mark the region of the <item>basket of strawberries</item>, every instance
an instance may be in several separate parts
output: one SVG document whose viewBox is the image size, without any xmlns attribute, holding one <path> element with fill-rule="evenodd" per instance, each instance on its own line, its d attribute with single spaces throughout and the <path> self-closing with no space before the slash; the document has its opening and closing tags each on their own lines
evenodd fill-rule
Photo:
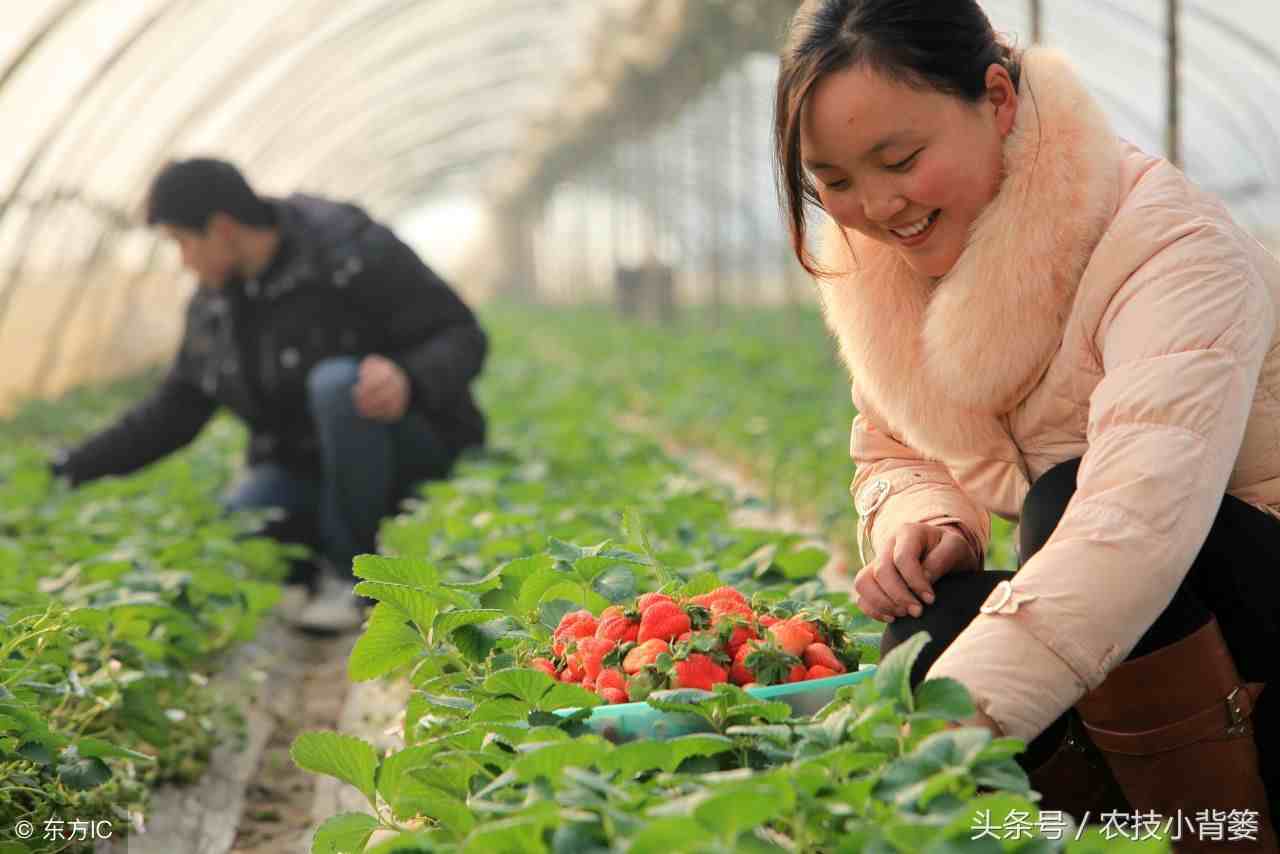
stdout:
<svg viewBox="0 0 1280 854">
<path fill-rule="evenodd" d="M 632 606 L 611 606 L 597 616 L 584 609 L 566 614 L 553 632 L 551 646 L 528 663 L 559 681 L 576 684 L 597 694 L 604 702 L 593 709 L 585 724 L 617 741 L 637 737 L 666 738 L 699 730 L 698 718 L 660 711 L 645 702 L 653 693 L 676 689 L 714 690 L 716 684 L 729 683 L 742 687 L 755 698 L 787 702 L 796 716 L 811 715 L 832 699 L 839 688 L 870 676 L 875 667 L 859 668 L 858 650 L 837 622 L 816 613 L 775 613 L 767 606 L 754 607 L 742 593 L 730 586 L 722 586 L 708 593 L 680 600 L 662 593 L 643 594 Z"/>
</svg>

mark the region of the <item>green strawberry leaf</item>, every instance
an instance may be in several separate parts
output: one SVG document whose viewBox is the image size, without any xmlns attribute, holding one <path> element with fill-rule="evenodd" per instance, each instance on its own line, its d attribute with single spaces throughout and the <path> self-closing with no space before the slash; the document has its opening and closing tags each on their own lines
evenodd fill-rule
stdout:
<svg viewBox="0 0 1280 854">
<path fill-rule="evenodd" d="M 455 630 L 464 626 L 489 622 L 501 619 L 507 615 L 505 611 L 493 609 L 453 609 L 440 614 L 436 618 L 433 629 L 433 638 L 437 641 L 450 636 Z"/>
<path fill-rule="evenodd" d="M 64 785 L 73 790 L 84 791 L 98 787 L 108 782 L 112 776 L 111 770 L 100 758 L 79 756 L 73 748 L 66 748 L 57 767 L 57 776 Z"/>
<path fill-rule="evenodd" d="M 406 621 L 405 614 L 391 604 L 379 603 L 374 609 L 365 630 L 355 644 L 348 661 L 348 675 L 352 682 L 362 682 L 382 677 L 411 662 L 423 652 L 423 639 L 416 629 Z"/>
<path fill-rule="evenodd" d="M 375 600 L 397 610 L 407 619 L 413 620 L 424 634 L 430 630 L 441 603 L 432 593 L 413 587 L 383 582 L 362 581 L 353 588 L 355 593 Z"/>
<path fill-rule="evenodd" d="M 155 762 L 156 758 L 140 752 L 123 747 L 99 738 L 89 737 L 82 737 L 76 741 L 75 746 L 80 756 L 92 758 L 113 758 L 130 759 L 143 762 Z"/>
<path fill-rule="evenodd" d="M 439 571 L 424 559 L 409 557 L 393 557 L 365 554 L 355 557 L 353 569 L 356 576 L 369 582 L 383 582 L 394 585 L 429 590 L 439 586 Z"/>
<path fill-rule="evenodd" d="M 532 706 L 536 706 L 543 695 L 558 683 L 545 673 L 539 670 L 530 668 L 512 668 L 498 671 L 488 676 L 482 686 L 482 690 L 495 696 L 510 695 Z"/>
<path fill-rule="evenodd" d="M 537 704 L 538 709 L 546 711 L 569 708 L 591 708 L 602 704 L 603 700 L 596 694 L 576 684 L 561 683 L 556 685 L 541 698 Z"/>
<path fill-rule="evenodd" d="M 363 852 L 369 839 L 381 825 L 374 817 L 360 813 L 344 813 L 332 817 L 325 821 L 316 832 L 311 848 L 311 854 L 359 854 Z"/>
<path fill-rule="evenodd" d="M 966 719 L 975 714 L 976 710 L 967 689 L 956 680 L 948 678 L 935 678 L 922 681 L 915 693 L 915 710 L 950 721 L 958 721 Z"/>
<path fill-rule="evenodd" d="M 596 736 L 585 736 L 566 742 L 539 743 L 520 745 L 520 754 L 510 768 L 521 782 L 530 783 L 541 777 L 555 784 L 559 782 L 566 767 L 571 766 L 589 768 L 612 749 L 608 742 Z"/>
<path fill-rule="evenodd" d="M 807 547 L 801 549 L 779 553 L 774 559 L 774 563 L 788 580 L 798 580 L 816 577 L 826 565 L 830 558 L 829 554 L 825 549 L 814 547 Z"/>
<path fill-rule="evenodd" d="M 628 854 L 668 854 L 672 852 L 698 850 L 697 845 L 714 841 L 716 835 L 691 816 L 672 816 L 650 820 L 633 836 L 627 849 Z"/>
<path fill-rule="evenodd" d="M 559 600 L 568 601 L 595 614 L 599 613 L 611 604 L 607 599 L 589 587 L 584 588 L 583 584 L 569 581 L 560 581 L 544 591 L 540 600 L 540 604 L 544 604 Z"/>
<path fill-rule="evenodd" d="M 874 677 L 874 683 L 881 697 L 891 698 L 908 712 L 914 711 L 913 696 L 910 683 L 911 670 L 921 651 L 931 638 L 927 632 L 921 631 L 896 647 L 880 662 Z"/>
<path fill-rule="evenodd" d="M 375 777 L 379 764 L 378 756 L 373 746 L 359 739 L 334 732 L 314 731 L 300 734 L 292 744 L 290 754 L 296 765 L 304 770 L 333 777 L 357 788 L 368 800 L 373 809 L 377 809 Z"/>
<path fill-rule="evenodd" d="M 549 589 L 569 579 L 566 573 L 558 571 L 552 565 L 538 569 L 523 579 L 519 590 L 518 605 L 521 612 L 525 613 L 535 611 L 543 599 L 543 594 Z"/>
</svg>

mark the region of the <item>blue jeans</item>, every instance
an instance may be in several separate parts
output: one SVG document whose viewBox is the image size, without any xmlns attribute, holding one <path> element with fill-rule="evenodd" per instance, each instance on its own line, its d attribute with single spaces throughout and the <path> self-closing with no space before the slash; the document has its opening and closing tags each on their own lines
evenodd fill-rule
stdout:
<svg viewBox="0 0 1280 854">
<path fill-rule="evenodd" d="M 284 512 L 282 518 L 268 526 L 265 534 L 284 541 L 305 543 L 319 550 L 344 576 L 350 573 L 355 555 L 374 552 L 379 524 L 417 482 L 446 476 L 456 456 L 446 447 L 423 416 L 413 411 L 391 424 L 364 418 L 356 409 L 352 393 L 358 380 L 359 360 L 348 356 L 323 360 L 312 369 L 307 378 L 308 403 L 321 446 L 322 470 L 320 476 L 291 470 L 273 463 L 250 467 L 223 500 L 229 510 L 276 508 Z"/>
</svg>

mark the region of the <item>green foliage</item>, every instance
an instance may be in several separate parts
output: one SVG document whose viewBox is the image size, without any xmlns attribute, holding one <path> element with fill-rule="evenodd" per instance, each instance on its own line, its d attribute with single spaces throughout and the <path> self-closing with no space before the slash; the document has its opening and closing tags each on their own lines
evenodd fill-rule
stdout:
<svg viewBox="0 0 1280 854">
<path fill-rule="evenodd" d="M 0 852 L 12 841 L 12 829 L 22 819 L 41 829 L 48 820 L 112 821 L 115 835 L 123 836 L 132 815 L 144 814 L 149 789 L 163 782 L 198 778 L 216 741 L 229 735 L 236 722 L 209 690 L 207 675 L 220 653 L 253 636 L 263 615 L 275 604 L 289 551 L 253 534 L 261 520 L 225 516 L 216 499 L 230 475 L 244 435 L 227 420 L 217 420 L 191 448 L 128 478 L 109 478 L 72 490 L 52 479 L 45 461 L 50 452 L 103 425 L 150 386 L 148 379 L 78 392 L 60 401 L 32 403 L 0 426 L 0 642 Z M 20 843 L 23 852 L 65 851 L 68 842 L 42 839 L 42 833 Z"/>
</svg>

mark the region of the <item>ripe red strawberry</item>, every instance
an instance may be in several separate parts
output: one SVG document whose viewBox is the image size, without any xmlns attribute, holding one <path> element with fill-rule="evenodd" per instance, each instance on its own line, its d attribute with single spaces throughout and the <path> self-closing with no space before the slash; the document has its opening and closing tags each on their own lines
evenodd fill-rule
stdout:
<svg viewBox="0 0 1280 854">
<path fill-rule="evenodd" d="M 685 688 L 695 688 L 710 691 L 715 684 L 726 682 L 729 676 L 728 672 L 710 657 L 700 653 L 695 653 L 682 660 L 676 662 L 674 667 L 676 687 Z"/>
<path fill-rule="evenodd" d="M 553 634 L 559 636 L 568 636 L 573 626 L 591 624 L 593 633 L 596 621 L 590 610 L 581 609 L 564 615 L 558 624 Z M 578 634 L 574 636 L 584 636 Z"/>
<path fill-rule="evenodd" d="M 614 641 L 595 637 L 589 637 L 578 640 L 575 652 L 568 659 L 570 663 L 576 663 L 581 670 L 585 679 L 594 681 L 598 676 L 603 668 L 603 660 L 617 645 Z"/>
<path fill-rule="evenodd" d="M 575 661 L 569 661 L 564 669 L 560 673 L 559 677 L 560 681 L 568 683 L 581 683 L 583 677 L 583 673 Z"/>
<path fill-rule="evenodd" d="M 744 605 L 748 604 L 746 598 L 734 588 L 726 585 L 718 588 L 708 593 L 693 597 L 690 601 L 694 604 L 710 609 L 716 601 L 732 601 Z"/>
<path fill-rule="evenodd" d="M 709 607 L 713 620 L 717 621 L 723 617 L 735 615 L 746 620 L 754 619 L 755 613 L 746 602 L 728 599 L 721 599 L 713 602 Z"/>
<path fill-rule="evenodd" d="M 540 670 L 550 676 L 554 679 L 558 679 L 559 675 L 555 667 L 549 659 L 539 657 L 534 659 L 529 663 L 532 668 Z"/>
<path fill-rule="evenodd" d="M 642 644 L 651 639 L 672 640 L 692 628 L 689 616 L 675 602 L 655 602 L 643 611 L 637 641 Z"/>
<path fill-rule="evenodd" d="M 661 654 L 670 650 L 665 640 L 657 639 L 650 639 L 633 648 L 626 656 L 623 662 L 623 671 L 630 676 L 637 673 L 646 666 L 653 663 Z"/>
<path fill-rule="evenodd" d="M 595 634 L 597 638 L 609 639 L 617 643 L 636 642 L 639 630 L 639 623 L 628 619 L 620 613 L 616 614 L 602 614 Z"/>
<path fill-rule="evenodd" d="M 792 668 L 786 680 L 787 684 L 806 680 L 808 678 L 808 671 L 803 664 L 795 664 Z"/>
<path fill-rule="evenodd" d="M 725 644 L 728 652 L 732 656 L 736 656 L 740 648 L 748 641 L 758 637 L 754 630 L 748 624 L 739 624 L 734 626 Z M 717 630 L 721 627 L 717 625 Z"/>
<path fill-rule="evenodd" d="M 692 631 L 686 631 L 679 635 L 675 640 L 681 643 L 686 643 L 690 641 L 693 635 Z"/>
<path fill-rule="evenodd" d="M 788 620 L 776 623 L 768 627 L 767 634 L 771 636 L 786 653 L 797 657 L 801 656 L 809 645 L 813 643 L 811 634 L 807 626 L 800 620 L 793 618 Z"/>
<path fill-rule="evenodd" d="M 605 702 L 607 704 L 617 704 L 626 703 L 630 700 L 625 690 L 611 687 L 607 687 L 602 689 L 597 688 L 597 692 Z"/>
<path fill-rule="evenodd" d="M 557 656 L 563 656 L 569 644 L 578 639 L 594 635 L 597 629 L 597 622 L 589 610 L 579 610 L 565 615 L 562 619 L 553 633 L 553 640 L 552 651 Z"/>
<path fill-rule="evenodd" d="M 830 670 L 836 674 L 845 673 L 847 668 L 839 660 L 828 645 L 821 643 L 813 643 L 806 648 L 803 655 L 805 664 L 810 667 L 819 666 Z"/>
<path fill-rule="evenodd" d="M 766 628 L 767 628 L 781 621 L 778 618 L 770 614 L 758 615 L 758 620 L 761 625 Z"/>
<path fill-rule="evenodd" d="M 825 632 L 820 622 L 816 621 L 804 621 L 800 624 L 808 630 L 812 638 L 812 643 L 826 643 L 826 639 Z"/>
<path fill-rule="evenodd" d="M 735 684 L 741 686 L 756 682 L 756 678 L 753 672 L 745 666 L 745 657 L 753 651 L 751 643 L 745 643 L 735 652 L 732 665 L 729 672 L 729 679 Z"/>
<path fill-rule="evenodd" d="M 822 665 L 814 665 L 807 668 L 806 679 L 815 679 L 828 678 L 834 676 L 840 675 L 838 672 Z"/>
<path fill-rule="evenodd" d="M 643 615 L 651 605 L 661 602 L 676 604 L 675 600 L 671 597 L 665 594 L 659 593 L 648 593 L 640 596 L 637 601 L 636 610 Z"/>
<path fill-rule="evenodd" d="M 610 668 L 602 671 L 595 681 L 596 687 L 596 692 L 602 696 L 604 691 L 611 688 L 620 691 L 625 697 L 626 689 L 626 679 L 622 671 L 614 668 Z"/>
</svg>

